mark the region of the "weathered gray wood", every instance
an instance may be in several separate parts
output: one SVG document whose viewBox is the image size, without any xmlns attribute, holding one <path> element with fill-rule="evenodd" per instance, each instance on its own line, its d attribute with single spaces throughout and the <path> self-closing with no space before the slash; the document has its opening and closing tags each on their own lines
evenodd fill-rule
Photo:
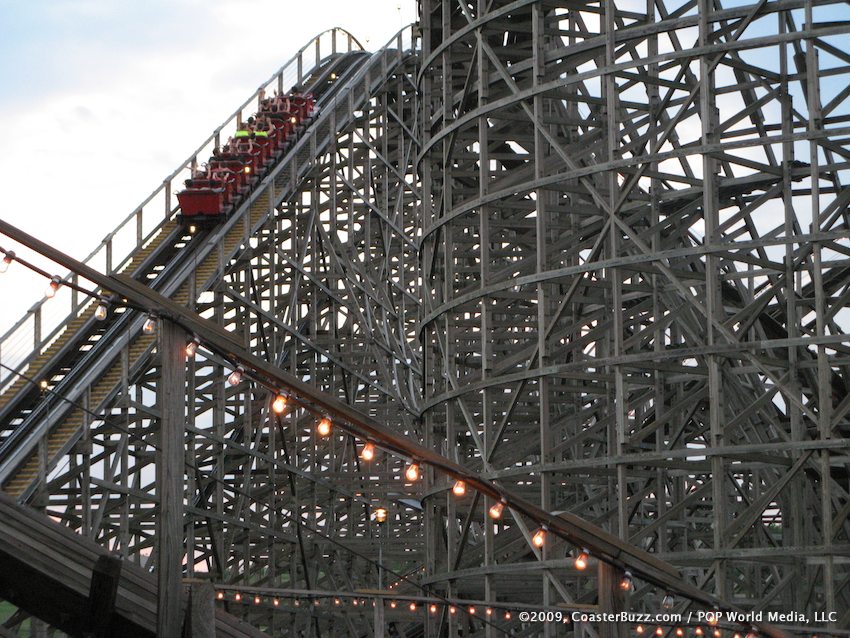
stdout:
<svg viewBox="0 0 850 638">
<path fill-rule="evenodd" d="M 115 612 L 115 605 L 121 573 L 122 563 L 119 558 L 112 556 L 99 556 L 93 568 L 89 596 L 89 606 L 88 613 L 90 621 L 90 630 L 86 633 L 93 638 L 108 638 L 111 634 L 112 617 Z"/>
<path fill-rule="evenodd" d="M 54 522 L 49 517 L 17 503 L 0 491 L 0 576 L 0 597 L 72 635 L 82 635 L 90 631 L 92 584 L 101 578 L 94 573 L 99 560 L 106 561 L 110 566 L 107 571 L 115 570 L 115 559 L 108 551 L 92 541 Z M 109 631 L 105 635 L 132 638 L 151 638 L 155 635 L 157 620 L 157 583 L 154 575 L 130 561 L 124 561 L 121 566 Z M 215 609 L 215 621 L 218 634 L 223 636 L 260 638 L 265 635 L 222 610 Z M 178 606 L 182 606 L 186 595 L 178 589 Z M 95 601 L 96 608 L 100 606 L 100 601 Z M 100 585 L 94 587 L 102 592 Z"/>
<path fill-rule="evenodd" d="M 184 516 L 185 374 L 185 345 L 187 338 L 185 331 L 169 321 L 160 320 L 158 328 L 158 352 L 162 368 L 162 382 L 158 387 L 157 405 L 160 412 L 159 448 L 157 452 L 156 475 L 157 494 L 160 502 L 159 530 L 156 549 L 158 593 L 157 612 L 157 635 L 162 637 L 179 636 L 184 610 L 181 603 L 182 596 Z"/>
<path fill-rule="evenodd" d="M 622 572 L 610 564 L 599 561 L 597 570 L 598 584 L 598 604 L 600 613 L 614 614 L 626 611 L 625 592 L 620 587 Z M 598 624 L 599 630 L 599 638 L 624 638 L 630 635 L 629 626 L 626 622 L 605 622 Z"/>
<path fill-rule="evenodd" d="M 188 602 L 189 608 L 186 614 L 186 620 L 188 632 L 184 634 L 191 638 L 216 638 L 215 607 L 215 589 L 209 581 L 193 579 L 184 579 L 184 585 L 188 590 Z"/>
</svg>

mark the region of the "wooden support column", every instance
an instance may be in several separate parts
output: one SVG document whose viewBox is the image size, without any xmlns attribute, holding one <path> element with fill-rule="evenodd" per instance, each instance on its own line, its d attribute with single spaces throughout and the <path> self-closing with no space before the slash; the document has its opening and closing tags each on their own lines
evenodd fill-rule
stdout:
<svg viewBox="0 0 850 638">
<path fill-rule="evenodd" d="M 184 582 L 188 590 L 188 603 L 186 625 L 183 635 L 189 638 L 215 638 L 216 633 L 215 626 L 215 606 L 214 602 L 215 590 L 213 585 L 208 581 L 196 579 L 186 579 Z"/>
<path fill-rule="evenodd" d="M 184 467 L 183 453 L 185 437 L 185 349 L 186 335 L 182 329 L 168 321 L 160 321 L 158 347 L 162 371 L 157 397 L 160 414 L 159 448 L 156 454 L 156 490 L 160 505 L 156 546 L 158 591 L 157 622 L 157 635 L 163 637 L 179 636 L 181 632 L 181 623 L 184 493 L 183 487 Z"/>
<path fill-rule="evenodd" d="M 113 634 L 112 621 L 122 565 L 121 559 L 113 556 L 100 556 L 93 569 L 89 594 L 89 608 L 88 612 L 89 624 L 89 632 L 85 635 L 91 638 L 107 638 Z"/>
<path fill-rule="evenodd" d="M 620 574 L 617 568 L 603 561 L 598 561 L 598 596 L 599 612 L 604 614 L 621 612 L 625 611 L 625 596 L 623 590 L 619 588 Z M 604 622 L 599 625 L 599 638 L 625 638 L 628 634 L 628 625 L 624 623 Z"/>
<path fill-rule="evenodd" d="M 380 597 L 375 599 L 374 616 L 374 634 L 375 638 L 385 638 L 385 619 L 384 606 L 385 602 L 383 598 Z"/>
</svg>

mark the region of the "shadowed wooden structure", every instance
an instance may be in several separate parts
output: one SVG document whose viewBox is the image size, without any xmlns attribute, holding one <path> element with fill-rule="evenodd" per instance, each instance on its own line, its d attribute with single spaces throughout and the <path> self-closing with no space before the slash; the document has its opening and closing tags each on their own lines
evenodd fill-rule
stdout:
<svg viewBox="0 0 850 638">
<path fill-rule="evenodd" d="M 850 391 L 850 187 L 850 20 L 847 3 L 828 0 L 677 0 L 547 1 L 420 0 L 420 21 L 371 55 L 341 29 L 320 34 L 267 81 L 86 259 L 83 267 L 53 256 L 72 270 L 49 305 L 40 302 L 0 340 L 0 478 L 1 489 L 144 570 L 163 560 L 170 589 L 180 576 L 214 583 L 218 604 L 271 636 L 624 636 L 636 623 L 527 623 L 522 612 L 622 609 L 683 614 L 710 609 L 802 613 L 818 622 L 757 628 L 765 633 L 850 635 Z M 193 232 L 178 223 L 174 191 L 261 98 L 294 87 L 316 91 L 318 111 L 277 164 L 225 222 Z M 107 318 L 99 322 L 86 290 L 109 299 Z M 178 356 L 174 345 L 197 338 L 200 347 L 192 357 Z M 670 620 L 659 624 L 662 634 L 697 630 Z M 747 622 L 720 625 L 723 635 L 750 631 Z M 163 509 L 156 495 L 161 489 L 181 495 Z M 158 337 L 144 333 L 149 312 L 160 326 Z M 324 416 L 334 421 L 327 436 L 315 428 Z M 576 567 L 585 548 L 589 570 Z"/>
<path fill-rule="evenodd" d="M 122 561 L 97 544 L 71 531 L 45 516 L 17 503 L 5 494 L 0 494 L 0 562 L 0 596 L 73 636 L 151 638 L 156 635 L 157 603 L 157 580 L 149 571 L 129 562 Z M 261 638 L 266 635 L 222 610 L 215 610 L 215 636 L 238 638 Z M 184 609 L 188 598 L 184 595 L 183 604 Z"/>
</svg>

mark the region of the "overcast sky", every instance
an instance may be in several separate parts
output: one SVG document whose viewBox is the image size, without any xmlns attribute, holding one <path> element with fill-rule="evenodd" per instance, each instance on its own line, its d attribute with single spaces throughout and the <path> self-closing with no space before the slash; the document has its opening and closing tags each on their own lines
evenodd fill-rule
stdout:
<svg viewBox="0 0 850 638">
<path fill-rule="evenodd" d="M 380 47 L 402 26 L 415 20 L 415 0 L 324 0 L 302 3 L 283 0 L 55 0 L 0 0 L 0 120 L 3 124 L 0 164 L 3 198 L 0 217 L 79 258 L 84 257 L 223 121 L 303 45 L 319 32 L 337 25 L 350 31 L 370 50 Z M 24 274 L 22 267 L 13 267 L 0 278 L 0 334 L 6 331 L 42 294 L 47 282 Z M 11 242 L 0 236 L 0 247 L 9 248 Z"/>
</svg>

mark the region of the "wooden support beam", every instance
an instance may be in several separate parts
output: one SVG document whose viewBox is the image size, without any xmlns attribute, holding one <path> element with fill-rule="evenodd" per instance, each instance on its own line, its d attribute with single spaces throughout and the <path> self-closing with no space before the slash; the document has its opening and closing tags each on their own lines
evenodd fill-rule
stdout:
<svg viewBox="0 0 850 638">
<path fill-rule="evenodd" d="M 91 631 L 90 598 L 99 595 L 94 592 L 108 591 L 105 575 L 94 575 L 99 560 L 103 557 L 113 560 L 101 546 L 57 523 L 47 516 L 17 503 L 9 496 L 0 491 L 0 598 L 72 636 L 82 636 Z M 151 638 L 155 637 L 157 589 L 155 576 L 136 564 L 130 561 L 122 563 L 111 620 L 105 635 L 126 638 Z M 266 635 L 217 608 L 215 615 L 217 636 L 262 638 Z M 178 582 L 177 605 L 179 610 L 185 600 L 182 584 Z M 176 632 L 167 636 L 181 636 L 181 627 Z M 103 581 L 93 587 L 94 581 Z"/>
<path fill-rule="evenodd" d="M 122 561 L 119 557 L 103 555 L 98 558 L 93 569 L 89 597 L 88 615 L 90 624 L 89 630 L 85 635 L 90 638 L 107 638 L 112 635 L 111 628 L 118 588 L 121 575 Z"/>
<path fill-rule="evenodd" d="M 0 232 L 103 287 L 125 297 L 131 305 L 156 314 L 177 324 L 185 331 L 199 336 L 206 346 L 249 371 L 254 379 L 270 388 L 289 391 L 294 399 L 309 409 L 324 412 L 345 423 L 361 437 L 374 440 L 389 451 L 420 460 L 453 478 L 466 481 L 469 486 L 493 499 L 504 499 L 515 514 L 527 517 L 578 547 L 586 547 L 597 557 L 623 569 L 629 569 L 637 577 L 714 609 L 741 611 L 739 607 L 694 586 L 684 580 L 672 565 L 638 548 L 580 517 L 567 513 L 554 515 L 475 472 L 411 440 L 353 407 L 342 402 L 271 363 L 245 351 L 239 341 L 219 326 L 126 275 L 106 276 L 0 219 Z M 768 635 L 785 638 L 786 633 L 770 625 L 760 625 L 759 629 Z M 182 353 L 182 343 L 177 340 L 175 347 Z M 182 383 L 183 362 L 179 366 Z"/>
<path fill-rule="evenodd" d="M 157 399 L 161 415 L 156 470 L 156 489 L 160 504 L 156 552 L 158 581 L 157 634 L 161 636 L 180 636 L 182 616 L 181 599 L 182 601 L 184 488 L 185 394 L 185 348 L 186 336 L 183 330 L 172 322 L 159 321 L 159 353 L 162 369 Z"/>
<path fill-rule="evenodd" d="M 208 581 L 196 579 L 188 579 L 183 581 L 188 589 L 188 608 L 186 612 L 186 618 L 183 635 L 189 638 L 215 638 L 216 634 L 215 627 L 215 605 L 214 601 L 215 587 Z"/>
<path fill-rule="evenodd" d="M 600 614 L 615 614 L 626 610 L 625 601 L 625 592 L 620 588 L 621 572 L 606 562 L 598 561 L 598 601 Z M 625 638 L 628 634 L 628 624 L 621 622 L 601 622 L 599 626 L 599 638 Z"/>
</svg>

